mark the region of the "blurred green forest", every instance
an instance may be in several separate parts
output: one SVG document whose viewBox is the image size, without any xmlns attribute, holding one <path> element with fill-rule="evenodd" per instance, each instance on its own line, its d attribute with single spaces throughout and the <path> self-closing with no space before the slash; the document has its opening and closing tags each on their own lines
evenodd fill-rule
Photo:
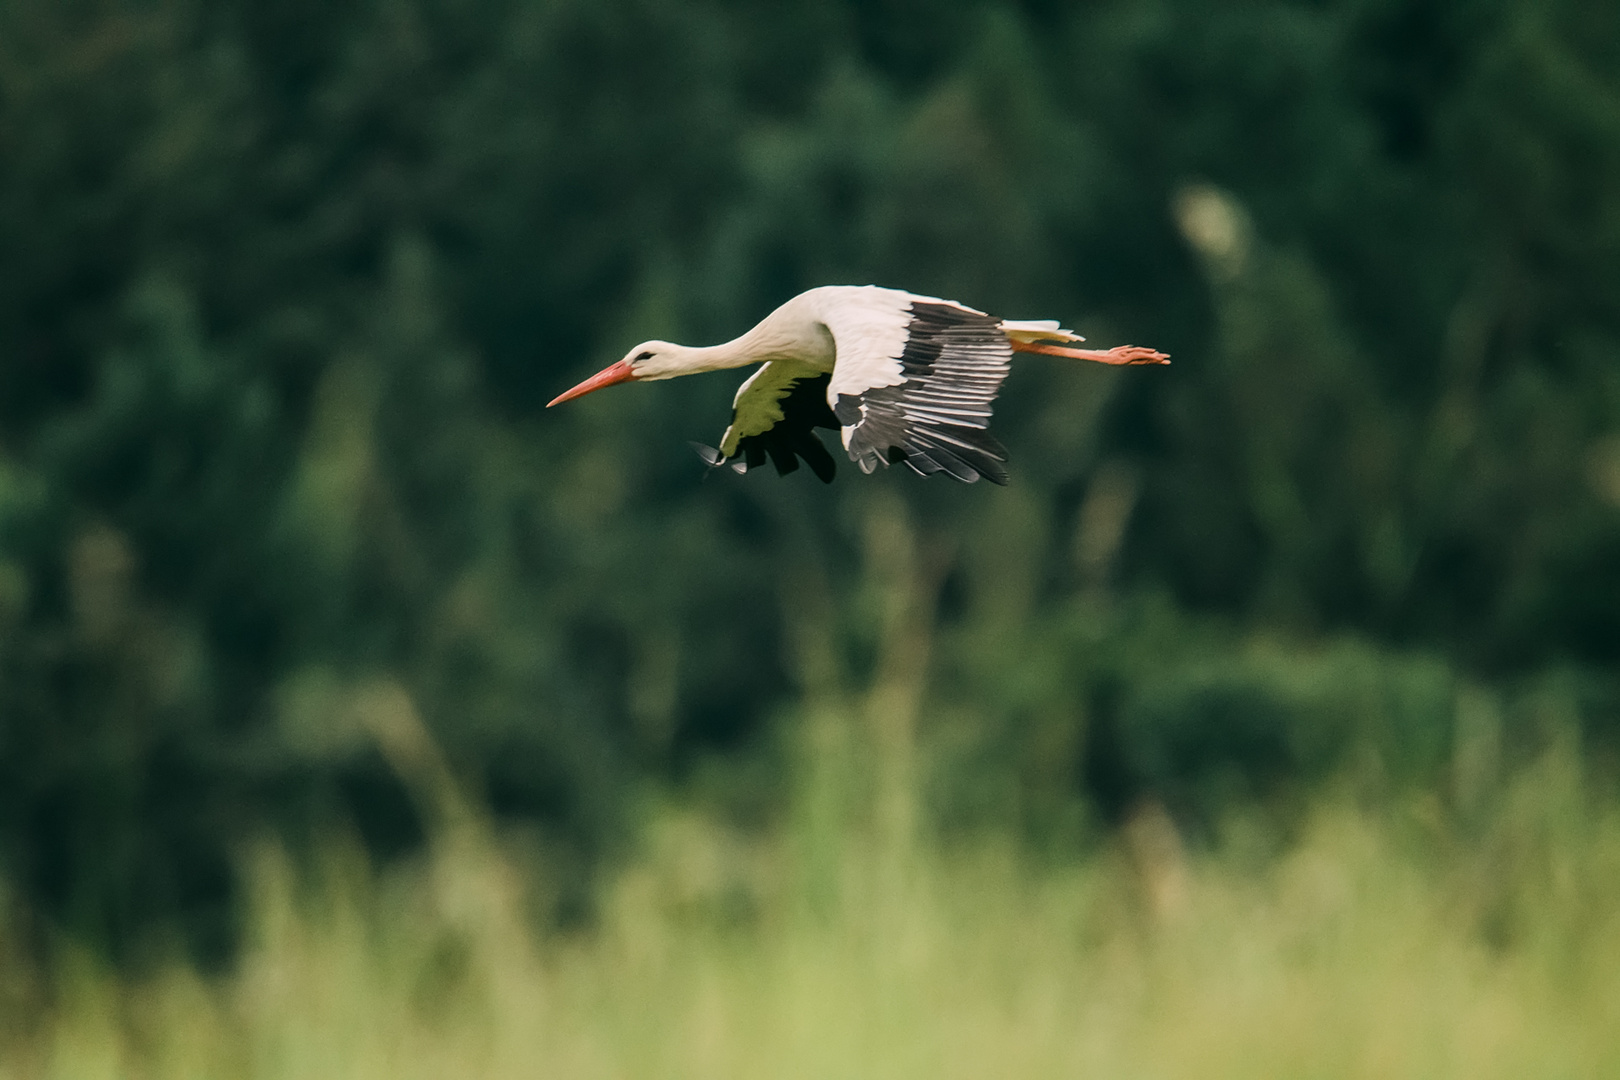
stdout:
<svg viewBox="0 0 1620 1080">
<path fill-rule="evenodd" d="M 1011 1 L 485 0 L 7 0 L 0 4 L 0 873 L 35 912 L 122 958 L 177 930 L 203 958 L 232 948 L 242 847 L 271 834 L 293 848 L 347 828 L 382 862 L 418 850 L 426 828 L 374 704 L 406 693 L 461 783 L 553 871 L 552 919 L 589 919 L 599 872 L 633 847 L 649 804 L 690 799 L 746 826 L 784 815 L 819 717 L 887 686 L 874 735 L 926 745 L 920 810 L 943 836 L 1009 829 L 1038 850 L 1070 850 L 1153 804 L 1195 840 L 1236 806 L 1288 820 L 1303 797 L 1345 777 L 1372 794 L 1434 788 L 1463 820 L 1514 764 L 1569 741 L 1607 784 L 1620 734 L 1620 10 L 1609 0 L 1178 0 Z M 887 475 L 710 477 L 684 441 L 716 439 L 737 380 L 724 375 L 618 390 L 547 413 L 542 403 L 648 336 L 706 344 L 733 336 L 803 287 L 868 281 L 956 299 L 1011 318 L 1058 318 L 1103 346 L 1131 341 L 1173 353 L 1170 369 L 1119 371 L 1021 361 L 997 407 L 1014 479 L 1006 490 Z"/>
</svg>

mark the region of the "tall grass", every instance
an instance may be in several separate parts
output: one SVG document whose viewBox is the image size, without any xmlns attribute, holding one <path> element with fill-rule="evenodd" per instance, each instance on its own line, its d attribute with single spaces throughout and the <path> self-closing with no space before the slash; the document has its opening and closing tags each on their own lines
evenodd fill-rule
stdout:
<svg viewBox="0 0 1620 1080">
<path fill-rule="evenodd" d="M 1589 789 L 1574 749 L 1562 744 L 1497 792 L 1464 829 L 1438 797 L 1404 796 L 1370 810 L 1348 792 L 1324 794 L 1285 844 L 1253 819 L 1233 818 L 1210 844 L 1190 851 L 1164 812 L 1147 806 L 1114 838 L 1066 861 L 1032 857 L 994 835 L 943 844 L 865 796 L 832 813 L 799 812 L 772 831 L 745 832 L 677 807 L 657 812 L 643 851 L 608 889 L 592 925 L 564 933 L 537 933 L 528 911 L 546 885 L 456 792 L 402 693 L 384 686 L 366 699 L 374 730 L 437 824 L 428 854 L 410 865 L 381 871 L 341 840 L 300 870 L 271 844 L 250 857 L 252 888 L 245 952 L 230 975 L 206 978 L 178 961 L 139 976 L 119 975 L 65 940 L 34 982 L 20 977 L 14 938 L 0 952 L 12 967 L 0 999 L 0 1077 L 822 1077 L 1083 1076 L 1116 1077 L 1572 1077 L 1620 1074 L 1620 808 Z"/>
</svg>

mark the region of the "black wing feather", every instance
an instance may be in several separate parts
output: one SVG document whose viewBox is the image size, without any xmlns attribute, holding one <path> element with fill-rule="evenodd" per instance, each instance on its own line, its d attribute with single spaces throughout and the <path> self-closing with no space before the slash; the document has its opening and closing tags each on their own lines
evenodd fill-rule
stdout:
<svg viewBox="0 0 1620 1080">
<path fill-rule="evenodd" d="M 768 459 L 782 476 L 796 471 L 801 458 L 823 483 L 832 483 L 836 473 L 836 461 L 815 432 L 818 427 L 836 430 L 841 426 L 827 402 L 826 391 L 831 374 L 823 373 L 795 381 L 779 400 L 783 418 L 765 431 L 740 438 L 733 459 L 745 469 L 762 467 Z"/>
<path fill-rule="evenodd" d="M 906 345 L 899 359 L 904 381 L 896 385 L 872 388 L 858 395 L 841 394 L 832 411 L 845 429 L 849 454 L 866 473 L 885 463 L 903 463 L 923 476 L 944 472 L 967 483 L 982 477 L 1000 485 L 1007 482 L 1005 449 L 987 430 L 992 403 L 1008 370 L 1012 350 L 997 318 L 951 304 L 913 301 Z"/>
</svg>

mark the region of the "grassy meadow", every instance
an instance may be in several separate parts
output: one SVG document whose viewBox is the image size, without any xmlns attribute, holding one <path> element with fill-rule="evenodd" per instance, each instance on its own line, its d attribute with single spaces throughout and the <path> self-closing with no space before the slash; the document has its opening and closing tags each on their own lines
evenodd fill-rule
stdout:
<svg viewBox="0 0 1620 1080">
<path fill-rule="evenodd" d="M 1351 1077 L 1585 1077 L 1620 1073 L 1620 806 L 1595 791 L 1573 746 L 1561 743 L 1460 810 L 1456 791 L 1368 797 L 1352 783 L 1331 787 L 1285 826 L 1260 811 L 1227 819 L 1203 842 L 1184 841 L 1167 812 L 1152 804 L 1061 857 L 992 834 L 931 838 L 906 769 L 881 753 L 863 770 L 828 737 L 787 817 L 768 828 L 741 829 L 717 815 L 671 805 L 654 811 L 641 848 L 605 887 L 595 915 L 569 930 L 536 931 L 548 891 L 545 871 L 464 798 L 402 693 L 382 688 L 371 698 L 372 726 L 435 828 L 425 856 L 380 869 L 355 844 L 333 841 L 315 859 L 295 860 L 271 843 L 246 856 L 252 888 L 244 952 L 228 973 L 206 975 L 177 960 L 121 975 L 59 936 L 27 961 L 19 910 L 8 912 L 0 1078 L 231 1077 Z M 827 714 L 807 726 L 850 733 L 848 718 Z"/>
</svg>

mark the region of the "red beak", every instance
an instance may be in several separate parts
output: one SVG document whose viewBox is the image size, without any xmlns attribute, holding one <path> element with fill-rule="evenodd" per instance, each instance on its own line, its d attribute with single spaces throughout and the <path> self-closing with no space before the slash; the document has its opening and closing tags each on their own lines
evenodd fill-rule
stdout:
<svg viewBox="0 0 1620 1080">
<path fill-rule="evenodd" d="M 548 403 L 547 408 L 576 398 L 610 385 L 633 380 L 636 378 L 630 363 L 626 360 L 621 360 L 560 395 Z"/>
</svg>

